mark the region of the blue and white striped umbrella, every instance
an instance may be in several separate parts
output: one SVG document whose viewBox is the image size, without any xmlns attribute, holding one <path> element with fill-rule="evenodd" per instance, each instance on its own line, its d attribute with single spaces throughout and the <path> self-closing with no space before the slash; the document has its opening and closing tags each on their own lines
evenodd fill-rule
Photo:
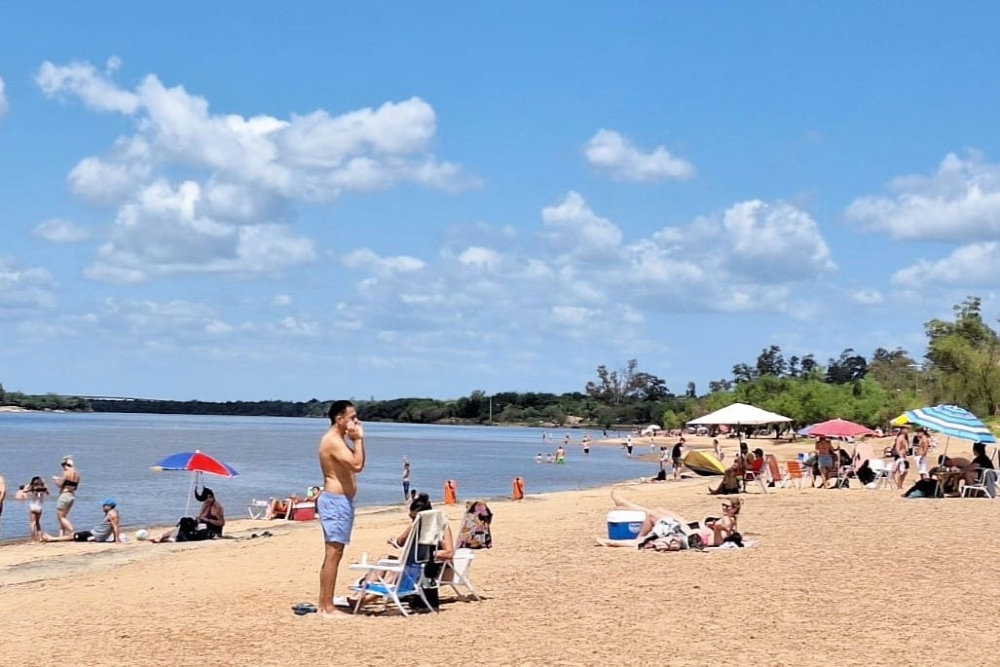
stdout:
<svg viewBox="0 0 1000 667">
<path fill-rule="evenodd" d="M 940 405 L 932 407 L 922 408 L 905 412 L 905 416 L 910 423 L 936 431 L 949 436 L 987 443 L 996 443 L 996 438 L 980 419 L 968 411 L 960 407 L 951 405 Z"/>
</svg>

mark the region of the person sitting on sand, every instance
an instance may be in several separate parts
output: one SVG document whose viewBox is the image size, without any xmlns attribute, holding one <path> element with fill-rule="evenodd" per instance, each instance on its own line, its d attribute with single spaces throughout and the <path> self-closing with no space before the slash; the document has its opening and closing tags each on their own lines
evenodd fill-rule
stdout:
<svg viewBox="0 0 1000 667">
<path fill-rule="evenodd" d="M 45 533 L 41 534 L 41 542 L 110 542 L 121 543 L 119 528 L 120 517 L 115 499 L 108 498 L 101 502 L 105 517 L 92 530 L 75 532 L 54 537 Z"/>
<path fill-rule="evenodd" d="M 163 535 L 149 540 L 153 543 L 176 541 L 197 541 L 221 537 L 225 524 L 224 507 L 216 500 L 213 490 L 204 486 L 201 492 L 195 491 L 195 498 L 203 503 L 197 517 L 184 517 L 178 522 L 177 527 L 166 531 Z"/>
<path fill-rule="evenodd" d="M 742 539 L 738 532 L 737 518 L 741 508 L 740 499 L 726 499 L 722 501 L 723 517 L 709 517 L 701 522 L 690 522 L 661 508 L 648 509 L 619 497 L 616 491 L 612 491 L 611 497 L 617 507 L 645 512 L 645 518 L 637 538 L 628 540 L 597 539 L 597 544 L 602 546 L 675 551 L 694 545 L 705 547 L 719 546 L 730 540 L 742 545 Z"/>
<path fill-rule="evenodd" d="M 741 489 L 741 485 L 746 471 L 746 459 L 742 456 L 737 456 L 729 468 L 727 468 L 724 474 L 723 479 L 715 489 L 709 488 L 709 494 L 714 495 L 739 493 Z"/>
</svg>

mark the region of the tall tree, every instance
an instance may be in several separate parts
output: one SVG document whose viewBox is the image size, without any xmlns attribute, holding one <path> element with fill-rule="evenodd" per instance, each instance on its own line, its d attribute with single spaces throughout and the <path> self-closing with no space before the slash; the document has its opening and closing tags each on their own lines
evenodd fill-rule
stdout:
<svg viewBox="0 0 1000 667">
<path fill-rule="evenodd" d="M 843 350 L 839 358 L 829 360 L 826 373 L 825 381 L 832 384 L 845 384 L 861 380 L 867 375 L 868 369 L 867 361 L 864 356 L 855 353 L 851 347 Z"/>
<path fill-rule="evenodd" d="M 935 319 L 925 323 L 925 330 L 929 340 L 926 358 L 934 375 L 938 380 L 937 392 L 947 400 L 963 405 L 974 411 L 997 415 L 1000 398 L 1000 335 L 983 321 L 981 310 L 981 300 L 977 297 L 969 297 L 954 307 L 955 318 L 953 322 Z"/>
<path fill-rule="evenodd" d="M 756 371 L 758 377 L 769 376 L 779 377 L 785 374 L 786 367 L 786 363 L 778 345 L 772 345 L 762 351 L 758 357 L 756 363 Z"/>
</svg>

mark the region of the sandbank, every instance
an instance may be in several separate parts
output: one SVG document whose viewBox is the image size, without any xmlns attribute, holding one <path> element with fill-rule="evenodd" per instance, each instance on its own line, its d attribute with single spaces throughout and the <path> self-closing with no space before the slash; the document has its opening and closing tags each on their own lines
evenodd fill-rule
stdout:
<svg viewBox="0 0 1000 667">
<path fill-rule="evenodd" d="M 0 547 L 0 599 L 4 601 L 3 663 L 102 665 L 479 664 L 520 665 L 631 665 L 653 660 L 673 665 L 797 665 L 816 662 L 832 665 L 993 664 L 1000 640 L 992 630 L 1000 605 L 992 583 L 1000 572 L 1000 502 L 973 499 L 905 500 L 896 491 L 848 490 L 790 489 L 745 494 L 740 530 L 757 545 L 743 551 L 661 553 L 594 547 L 594 537 L 605 535 L 610 487 L 533 496 L 521 502 L 493 502 L 495 548 L 478 552 L 470 573 L 485 601 L 455 602 L 446 590 L 441 614 L 352 618 L 336 624 L 290 613 L 292 603 L 315 600 L 323 544 L 316 523 L 241 522 L 232 532 L 244 539 L 165 545 L 133 542 L 123 545 L 25 544 Z M 626 497 L 642 504 L 663 506 L 691 519 L 719 514 L 719 498 L 706 495 L 706 478 L 674 482 L 618 485 Z M 407 523 L 402 508 L 359 515 L 345 560 L 388 552 L 385 541 Z M 350 573 L 343 570 L 336 594 L 345 594 Z M 463 508 L 444 508 L 455 526 Z M 248 538 L 267 529 L 273 537 Z M 791 446 L 808 450 L 808 440 Z"/>
</svg>

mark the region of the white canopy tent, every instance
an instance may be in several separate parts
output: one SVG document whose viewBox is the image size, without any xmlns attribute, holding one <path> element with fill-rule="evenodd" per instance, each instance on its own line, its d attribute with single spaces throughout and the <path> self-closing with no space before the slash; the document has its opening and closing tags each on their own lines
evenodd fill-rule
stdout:
<svg viewBox="0 0 1000 667">
<path fill-rule="evenodd" d="M 709 414 L 689 421 L 687 425 L 745 425 L 749 426 L 789 422 L 793 419 L 761 409 L 751 405 L 740 403 L 735 403 Z"/>
</svg>

